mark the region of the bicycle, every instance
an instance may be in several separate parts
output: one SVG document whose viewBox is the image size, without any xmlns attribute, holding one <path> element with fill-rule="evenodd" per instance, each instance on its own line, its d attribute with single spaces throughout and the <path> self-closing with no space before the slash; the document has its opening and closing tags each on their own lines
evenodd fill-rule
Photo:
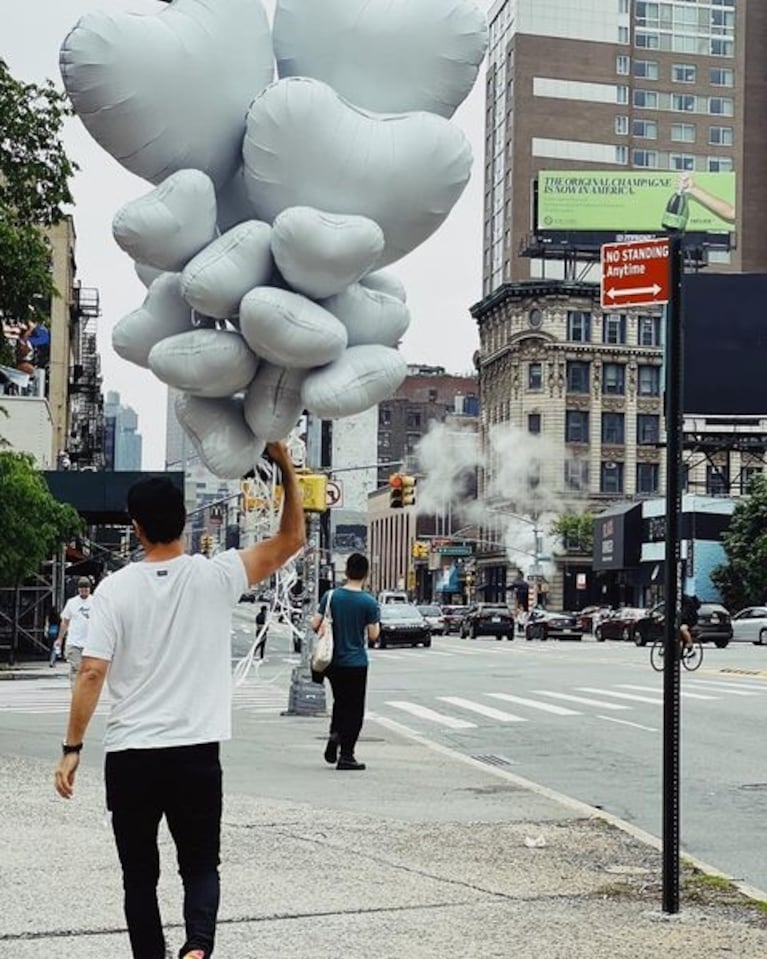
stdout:
<svg viewBox="0 0 767 959">
<path fill-rule="evenodd" d="M 693 639 L 692 643 L 689 647 L 680 649 L 680 657 L 682 665 L 687 671 L 694 671 L 699 668 L 703 660 L 703 647 L 701 643 L 698 639 Z M 651 666 L 655 671 L 662 672 L 664 668 L 665 642 L 662 638 L 654 642 L 651 648 L 650 655 Z"/>
</svg>

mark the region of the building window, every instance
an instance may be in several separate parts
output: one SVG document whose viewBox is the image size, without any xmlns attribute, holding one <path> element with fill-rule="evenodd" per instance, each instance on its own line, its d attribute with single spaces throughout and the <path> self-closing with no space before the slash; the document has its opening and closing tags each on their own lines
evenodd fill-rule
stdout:
<svg viewBox="0 0 767 959">
<path fill-rule="evenodd" d="M 659 466 L 655 463 L 638 463 L 636 467 L 636 492 L 639 494 L 657 494 L 659 487 Z"/>
<path fill-rule="evenodd" d="M 632 125 L 632 133 L 635 138 L 657 139 L 658 133 L 658 125 L 656 121 L 652 120 L 643 120 L 633 120 Z"/>
<path fill-rule="evenodd" d="M 421 411 L 410 409 L 407 411 L 406 424 L 408 428 L 421 428 Z"/>
<path fill-rule="evenodd" d="M 658 155 L 657 151 L 645 150 L 634 150 L 632 153 L 632 164 L 637 167 L 654 168 L 658 168 Z"/>
<path fill-rule="evenodd" d="M 619 104 L 628 104 L 629 100 L 629 90 L 628 86 L 622 85 L 617 85 L 616 90 L 616 102 Z"/>
<path fill-rule="evenodd" d="M 696 139 L 696 128 L 693 124 L 675 123 L 671 127 L 671 140 L 675 142 L 694 143 Z"/>
<path fill-rule="evenodd" d="M 590 365 L 588 361 L 567 361 L 567 393 L 585 394 L 589 394 Z"/>
<path fill-rule="evenodd" d="M 528 366 L 528 390 L 541 390 L 543 385 L 542 380 L 542 363 L 538 362 L 531 362 Z"/>
<path fill-rule="evenodd" d="M 710 97 L 708 101 L 708 110 L 709 114 L 713 114 L 727 116 L 733 116 L 734 112 L 734 102 L 731 98 L 721 97 Z"/>
<path fill-rule="evenodd" d="M 602 425 L 601 435 L 602 443 L 622 445 L 625 443 L 625 418 L 623 413 L 607 412 L 602 414 Z"/>
<path fill-rule="evenodd" d="M 711 85 L 725 87 L 734 87 L 734 70 L 722 68 L 709 68 L 709 81 Z"/>
<path fill-rule="evenodd" d="M 568 327 L 568 340 L 576 342 L 590 342 L 591 338 L 591 313 L 580 311 L 568 311 L 567 317 Z"/>
<path fill-rule="evenodd" d="M 659 34 L 654 32 L 637 30 L 635 36 L 634 42 L 636 47 L 641 49 L 656 50 L 660 49 L 660 38 Z"/>
<path fill-rule="evenodd" d="M 387 407 L 381 406 L 379 409 L 379 426 L 386 426 L 391 425 L 391 409 Z"/>
<path fill-rule="evenodd" d="M 629 117 L 624 115 L 615 116 L 615 134 L 620 136 L 624 135 L 628 135 L 629 129 Z"/>
<path fill-rule="evenodd" d="M 707 161 L 707 168 L 709 172 L 732 172 L 733 168 L 733 161 L 731 157 L 709 157 Z"/>
<path fill-rule="evenodd" d="M 409 454 L 414 452 L 421 439 L 421 433 L 406 433 L 406 450 Z"/>
<path fill-rule="evenodd" d="M 727 467 L 723 465 L 707 465 L 706 470 L 706 494 L 713 496 L 728 496 L 730 487 L 729 474 Z"/>
<path fill-rule="evenodd" d="M 532 413 L 528 415 L 528 433 L 537 435 L 541 433 L 541 413 Z"/>
<path fill-rule="evenodd" d="M 659 80 L 659 69 L 658 62 L 653 60 L 634 60 L 634 76 L 638 78 L 642 78 L 650 80 Z"/>
<path fill-rule="evenodd" d="M 623 55 L 618 55 L 616 58 L 616 74 L 623 76 L 629 75 L 630 71 L 630 60 L 629 56 Z"/>
<path fill-rule="evenodd" d="M 622 165 L 626 165 L 628 162 L 628 147 L 621 145 L 617 145 L 615 148 L 615 160 L 616 164 Z"/>
<path fill-rule="evenodd" d="M 637 414 L 637 443 L 640 445 L 654 445 L 659 442 L 660 434 L 660 417 L 656 414 Z"/>
<path fill-rule="evenodd" d="M 629 29 L 627 26 L 619 25 L 618 28 L 618 42 L 621 44 L 629 44 Z"/>
<path fill-rule="evenodd" d="M 565 441 L 576 443 L 589 443 L 589 411 L 567 410 L 565 424 Z"/>
<path fill-rule="evenodd" d="M 732 127 L 712 126 L 709 129 L 709 137 L 708 141 L 710 145 L 727 146 L 732 146 L 734 141 L 734 132 Z"/>
<path fill-rule="evenodd" d="M 688 112 L 694 112 L 697 104 L 697 98 L 693 95 L 672 94 L 671 101 L 671 109 L 675 111 Z"/>
<path fill-rule="evenodd" d="M 602 392 L 606 395 L 623 395 L 625 391 L 625 365 L 617 363 L 605 363 L 603 366 L 603 373 Z"/>
<path fill-rule="evenodd" d="M 603 343 L 613 345 L 624 344 L 626 341 L 626 317 L 622 314 L 609 313 L 603 315 Z"/>
<path fill-rule="evenodd" d="M 658 109 L 658 93 L 655 91 L 650 91 L 638 89 L 633 92 L 633 105 L 638 108 L 651 109 Z"/>
<path fill-rule="evenodd" d="M 675 82 L 692 84 L 696 82 L 696 66 L 687 64 L 674 64 L 672 67 L 672 80 Z"/>
<path fill-rule="evenodd" d="M 660 368 L 656 366 L 638 366 L 638 392 L 640 396 L 656 396 L 660 395 Z"/>
<path fill-rule="evenodd" d="M 589 484 L 589 462 L 586 460 L 566 460 L 564 465 L 565 469 L 565 487 L 569 490 L 581 491 L 582 490 L 588 490 Z"/>
<path fill-rule="evenodd" d="M 660 340 L 661 318 L 657 316 L 645 315 L 638 316 L 638 345 L 642 347 L 660 347 Z"/>
<path fill-rule="evenodd" d="M 747 494 L 749 491 L 749 486 L 752 479 L 763 474 L 763 468 L 760 466 L 746 466 L 741 469 L 740 480 L 742 494 Z"/>
<path fill-rule="evenodd" d="M 711 38 L 711 47 L 710 52 L 712 56 L 733 57 L 734 55 L 734 43 L 732 40 L 728 40 L 717 38 Z"/>
<path fill-rule="evenodd" d="M 607 494 L 619 494 L 623 492 L 623 480 L 624 466 L 623 462 L 607 461 L 601 463 L 600 478 L 600 492 Z"/>
<path fill-rule="evenodd" d="M 693 171 L 695 168 L 695 158 L 693 155 L 672 153 L 670 154 L 669 163 L 671 170 L 680 171 Z"/>
<path fill-rule="evenodd" d="M 391 434 L 388 432 L 380 432 L 378 444 L 379 448 L 384 449 L 390 449 L 391 445 Z"/>
</svg>

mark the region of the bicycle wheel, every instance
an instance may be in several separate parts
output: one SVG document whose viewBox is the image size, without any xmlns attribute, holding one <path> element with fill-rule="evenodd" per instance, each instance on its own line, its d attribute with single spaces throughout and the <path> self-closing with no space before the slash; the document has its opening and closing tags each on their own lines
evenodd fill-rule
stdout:
<svg viewBox="0 0 767 959">
<path fill-rule="evenodd" d="M 700 642 L 695 641 L 689 649 L 683 652 L 682 657 L 682 663 L 685 669 L 689 671 L 694 671 L 698 669 L 702 662 L 703 658 L 703 648 Z"/>
<path fill-rule="evenodd" d="M 650 653 L 650 660 L 653 670 L 660 672 L 664 670 L 664 654 L 665 652 L 663 640 L 657 640 L 652 645 Z"/>
</svg>

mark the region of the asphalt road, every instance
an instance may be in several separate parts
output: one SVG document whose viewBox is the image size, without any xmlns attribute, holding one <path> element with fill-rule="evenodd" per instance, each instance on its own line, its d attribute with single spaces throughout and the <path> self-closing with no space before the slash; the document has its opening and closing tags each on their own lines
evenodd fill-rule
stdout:
<svg viewBox="0 0 767 959">
<path fill-rule="evenodd" d="M 660 836 L 662 808 L 662 676 L 649 668 L 649 650 L 618 642 L 598 644 L 587 638 L 582 643 L 466 640 L 437 636 L 431 648 L 373 650 L 368 702 L 369 720 L 361 740 L 386 733 L 374 720 L 479 758 L 594 806 L 600 807 Z M 703 667 L 696 673 L 682 675 L 682 849 L 757 887 L 767 890 L 767 863 L 762 850 L 762 827 L 767 811 L 767 776 L 761 730 L 767 691 L 767 649 L 738 644 L 721 650 L 706 646 Z M 272 627 L 265 663 L 255 666 L 235 693 L 235 739 L 227 748 L 228 783 L 244 790 L 256 788 L 248 762 L 247 731 L 250 723 L 271 723 L 277 740 L 287 699 L 291 671 L 297 661 L 286 627 Z M 61 665 L 48 680 L 0 683 L 0 752 L 46 758 L 63 733 L 69 692 Z M 253 638 L 253 610 L 241 606 L 235 617 L 233 666 L 247 650 Z M 88 749 L 82 761 L 100 766 L 100 751 Z M 104 705 L 95 719 L 91 742 L 103 727 Z"/>
</svg>

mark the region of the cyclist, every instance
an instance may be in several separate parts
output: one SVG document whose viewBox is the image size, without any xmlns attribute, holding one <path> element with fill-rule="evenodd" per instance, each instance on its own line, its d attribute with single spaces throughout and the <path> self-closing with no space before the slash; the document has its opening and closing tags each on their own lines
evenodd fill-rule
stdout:
<svg viewBox="0 0 767 959">
<path fill-rule="evenodd" d="M 680 627 L 680 636 L 681 656 L 689 655 L 693 647 L 693 635 L 692 631 L 698 622 L 698 610 L 701 604 L 699 599 L 694 595 L 683 594 L 681 606 Z"/>
</svg>

